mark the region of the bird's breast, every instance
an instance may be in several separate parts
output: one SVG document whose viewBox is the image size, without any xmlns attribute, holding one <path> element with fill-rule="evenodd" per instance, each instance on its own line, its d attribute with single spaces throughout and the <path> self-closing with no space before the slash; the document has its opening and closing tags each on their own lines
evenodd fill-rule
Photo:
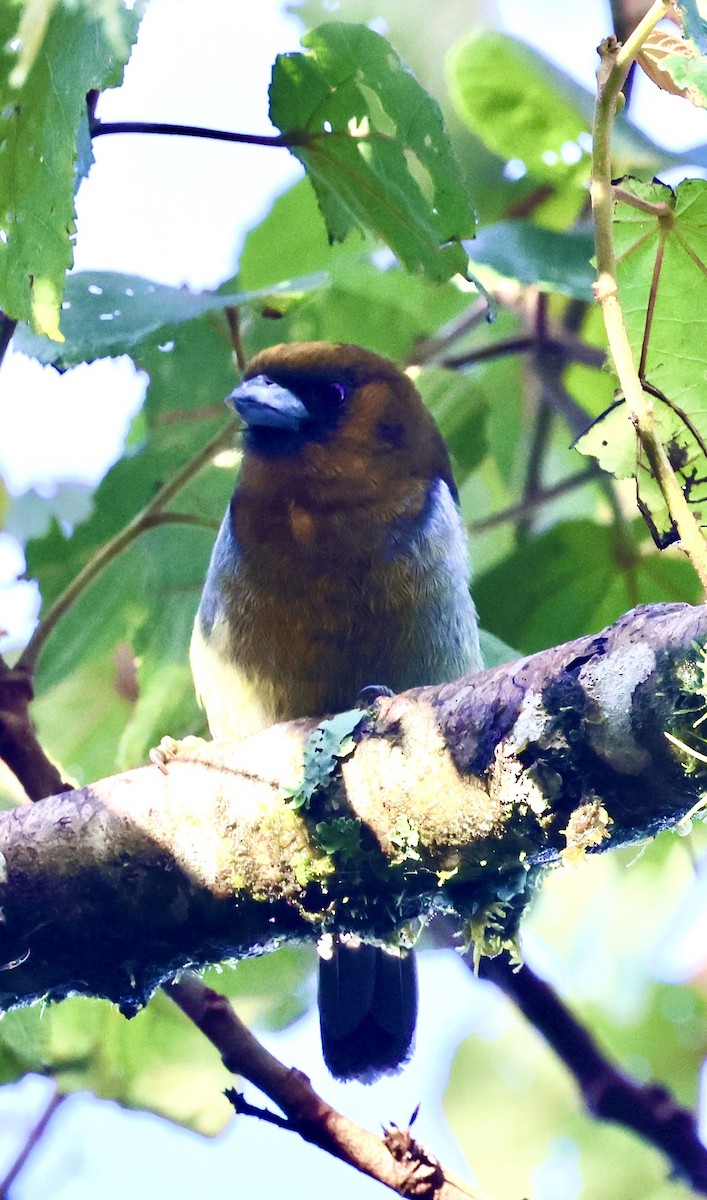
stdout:
<svg viewBox="0 0 707 1200">
<path fill-rule="evenodd" d="M 383 683 L 394 690 L 451 679 L 478 664 L 476 617 L 469 594 L 466 541 L 459 514 L 446 485 L 439 479 L 428 493 L 389 520 L 370 510 L 317 513 L 291 501 L 279 511 L 257 514 L 262 541 L 252 540 L 239 497 L 217 540 L 192 645 L 192 667 L 212 730 L 232 734 L 251 730 L 256 709 L 260 726 L 304 715 L 317 715 L 350 707 L 363 686 Z M 228 711 L 248 708 L 241 720 Z"/>
</svg>

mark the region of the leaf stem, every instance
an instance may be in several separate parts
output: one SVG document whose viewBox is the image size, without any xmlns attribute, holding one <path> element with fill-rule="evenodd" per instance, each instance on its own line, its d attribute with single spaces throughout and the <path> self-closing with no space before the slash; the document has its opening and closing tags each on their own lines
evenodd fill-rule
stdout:
<svg viewBox="0 0 707 1200">
<path fill-rule="evenodd" d="M 646 213 L 658 219 L 662 217 L 673 218 L 673 209 L 664 202 L 650 202 L 617 185 L 612 185 L 613 197 L 615 201 L 620 201 L 638 210 Z"/>
<path fill-rule="evenodd" d="M 612 358 L 631 419 L 646 456 L 650 468 L 660 488 L 676 526 L 683 548 L 699 577 L 703 587 L 707 590 L 707 546 L 655 428 L 653 399 L 643 388 L 634 360 L 619 301 L 616 261 L 613 238 L 613 216 L 614 196 L 612 188 L 611 143 L 614 118 L 621 88 L 631 64 L 643 41 L 669 10 L 668 0 L 657 0 L 622 48 L 614 37 L 606 38 L 599 48 L 601 62 L 598 73 L 598 95 L 595 110 L 591 194 L 594 216 L 597 264 L 597 280 L 594 286 L 595 295 L 601 306 Z"/>
<path fill-rule="evenodd" d="M 146 531 L 170 518 L 163 510 L 172 499 L 218 452 L 230 443 L 233 435 L 233 423 L 229 421 L 191 460 L 164 485 L 141 511 L 98 550 L 57 598 L 38 625 L 16 665 L 30 673 L 34 672 L 39 657 L 50 635 L 64 615 L 103 569 Z M 183 515 L 177 517 L 183 521 Z"/>
<path fill-rule="evenodd" d="M 293 134 L 261 135 L 233 132 L 198 126 L 156 122 L 128 121 L 104 122 L 94 119 L 90 124 L 90 133 L 92 138 L 116 134 L 153 134 L 169 136 L 184 136 L 235 143 L 280 148 L 287 148 L 297 143 L 297 136 Z"/>
</svg>

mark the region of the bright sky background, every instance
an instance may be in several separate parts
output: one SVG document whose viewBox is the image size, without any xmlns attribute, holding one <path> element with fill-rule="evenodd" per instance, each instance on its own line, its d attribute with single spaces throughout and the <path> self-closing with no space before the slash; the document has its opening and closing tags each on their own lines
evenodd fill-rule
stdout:
<svg viewBox="0 0 707 1200">
<path fill-rule="evenodd" d="M 300 172 L 286 152 L 184 139 L 117 136 L 95 141 L 96 163 L 79 194 L 76 267 L 128 271 L 170 284 L 210 288 L 232 273 L 245 231 L 266 212 L 273 194 L 283 190 Z M 122 1200 L 126 1197 L 267 1196 L 286 1187 L 288 1200 L 310 1200 L 313 1172 L 318 1195 L 382 1196 L 380 1188 L 294 1138 L 243 1118 L 216 1144 L 173 1130 L 154 1119 L 76 1097 L 65 1104 L 38 1154 L 13 1188 L 13 1200 Z M 98 113 L 102 119 L 152 119 L 268 133 L 267 86 L 275 53 L 298 48 L 299 22 L 281 13 L 275 0 L 244 5 L 228 0 L 153 0 L 121 90 L 101 97 Z M 95 483 L 119 453 L 129 419 L 141 401 L 144 383 L 126 359 L 80 367 L 63 376 L 9 353 L 0 375 L 0 471 L 14 493 L 34 486 L 49 495 L 57 478 Z M 453 1169 L 466 1169 L 438 1115 L 451 1054 L 464 1032 L 495 1037 L 504 1023 L 503 1008 L 490 988 L 473 981 L 454 953 L 423 957 L 421 968 L 422 1020 L 416 1056 L 402 1075 L 369 1088 L 334 1085 L 321 1064 L 314 1014 L 283 1035 L 264 1040 L 286 1062 L 308 1065 L 314 1084 L 336 1105 L 373 1129 L 392 1119 L 404 1125 L 417 1098 L 423 1100 L 418 1135 Z M 594 48 L 611 26 L 599 4 L 573 5 L 563 0 L 498 0 L 498 12 L 511 30 L 536 43 L 589 87 L 593 86 Z M 24 563 L 12 539 L 0 534 L 0 625 L 17 638 L 26 633 L 36 600 L 32 584 L 9 586 Z M 25 1123 L 36 1118 L 45 1084 L 32 1079 L 0 1092 L 0 1174 L 22 1140 Z M 678 100 L 662 97 L 640 116 L 655 138 L 681 147 L 707 139 L 705 116 Z M 532 1200 L 555 1200 L 541 1173 L 533 1182 Z M 563 1200 L 579 1193 L 564 1176 Z M 574 62 L 567 63 L 567 44 L 575 46 Z"/>
</svg>

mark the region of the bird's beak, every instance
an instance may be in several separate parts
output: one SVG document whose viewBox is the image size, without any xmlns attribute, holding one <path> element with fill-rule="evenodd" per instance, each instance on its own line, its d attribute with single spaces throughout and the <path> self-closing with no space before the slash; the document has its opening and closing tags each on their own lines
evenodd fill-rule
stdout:
<svg viewBox="0 0 707 1200">
<path fill-rule="evenodd" d="M 247 426 L 268 427 L 289 430 L 297 430 L 310 415 L 300 399 L 287 389 L 275 383 L 266 376 L 258 375 L 244 382 L 227 397 L 226 403 L 235 410 Z"/>
</svg>

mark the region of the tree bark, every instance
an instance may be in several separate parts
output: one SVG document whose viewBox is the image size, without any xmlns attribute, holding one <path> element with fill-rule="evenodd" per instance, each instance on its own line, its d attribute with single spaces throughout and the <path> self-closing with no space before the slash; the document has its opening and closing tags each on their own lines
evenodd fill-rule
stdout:
<svg viewBox="0 0 707 1200">
<path fill-rule="evenodd" d="M 684 818 L 703 795 L 706 765 L 665 737 L 666 732 L 700 751 L 698 720 L 707 709 L 703 645 L 707 640 L 707 608 L 658 604 L 633 610 L 608 630 L 444 686 L 421 688 L 376 703 L 375 711 L 362 715 L 351 745 L 329 730 L 330 746 L 313 753 L 315 721 L 283 724 L 238 744 L 183 743 L 164 772 L 152 765 L 0 815 L 0 1007 L 76 992 L 109 997 L 130 1012 L 163 980 L 187 965 L 262 953 L 287 940 L 318 938 L 323 932 L 350 931 L 384 939 L 436 910 L 452 914 L 485 950 L 512 942 L 520 917 L 548 866 L 650 836 Z M 306 753 L 310 787 L 301 788 Z"/>
</svg>

